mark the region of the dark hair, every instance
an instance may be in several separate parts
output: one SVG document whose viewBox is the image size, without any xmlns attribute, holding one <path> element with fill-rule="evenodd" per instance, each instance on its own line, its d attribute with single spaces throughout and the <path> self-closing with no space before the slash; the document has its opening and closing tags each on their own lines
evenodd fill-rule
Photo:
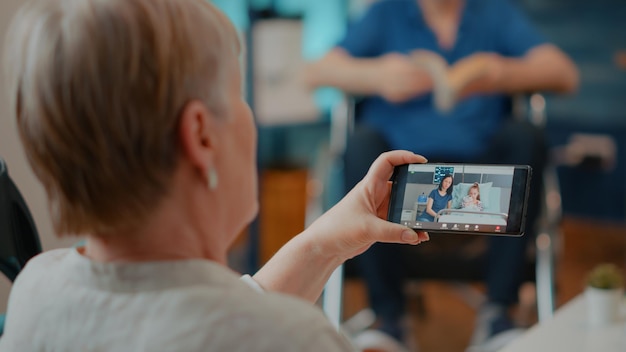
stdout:
<svg viewBox="0 0 626 352">
<path fill-rule="evenodd" d="M 446 190 L 446 194 L 451 196 L 453 188 L 453 184 L 454 180 L 452 174 L 446 174 L 441 180 L 439 185 L 438 190 L 441 191 L 443 182 L 446 178 L 451 178 L 452 180 L 450 187 Z"/>
</svg>

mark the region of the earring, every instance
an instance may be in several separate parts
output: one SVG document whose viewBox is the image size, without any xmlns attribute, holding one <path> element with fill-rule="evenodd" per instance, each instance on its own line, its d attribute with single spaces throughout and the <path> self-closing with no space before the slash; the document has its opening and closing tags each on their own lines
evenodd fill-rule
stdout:
<svg viewBox="0 0 626 352">
<path fill-rule="evenodd" d="M 217 188 L 218 184 L 218 175 L 215 169 L 213 168 L 209 168 L 207 175 L 207 182 L 209 189 L 210 190 L 214 190 Z"/>
</svg>

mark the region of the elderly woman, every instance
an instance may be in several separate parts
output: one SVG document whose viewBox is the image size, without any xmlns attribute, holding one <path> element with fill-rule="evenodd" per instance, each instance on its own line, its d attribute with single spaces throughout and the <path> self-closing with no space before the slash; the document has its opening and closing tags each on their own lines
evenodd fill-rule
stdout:
<svg viewBox="0 0 626 352">
<path fill-rule="evenodd" d="M 241 277 L 226 267 L 227 251 L 239 232 L 255 217 L 258 207 L 255 162 L 256 133 L 250 109 L 243 98 L 238 60 L 239 44 L 235 30 L 225 17 L 205 0 L 42 0 L 26 5 L 12 22 L 5 51 L 10 97 L 17 117 L 19 132 L 31 166 L 47 191 L 56 232 L 60 235 L 80 235 L 88 238 L 84 247 L 50 251 L 33 258 L 16 281 L 10 297 L 5 334 L 0 341 L 3 350 L 156 351 L 350 351 L 350 343 L 337 333 L 314 304 L 331 272 L 344 261 L 363 252 L 376 241 L 416 244 L 429 237 L 381 219 L 387 205 L 388 181 L 395 164 L 426 162 L 422 157 L 403 150 L 384 154 L 374 163 L 369 174 L 347 197 L 286 245 L 253 277 Z"/>
</svg>

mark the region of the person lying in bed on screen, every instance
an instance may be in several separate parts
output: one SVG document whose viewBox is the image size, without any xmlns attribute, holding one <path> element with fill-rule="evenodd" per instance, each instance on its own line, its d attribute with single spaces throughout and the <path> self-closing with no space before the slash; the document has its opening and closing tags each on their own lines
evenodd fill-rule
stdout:
<svg viewBox="0 0 626 352">
<path fill-rule="evenodd" d="M 484 211 L 484 206 L 480 199 L 480 191 L 478 183 L 474 183 L 469 189 L 467 195 L 463 197 L 462 202 L 461 209 L 465 210 L 478 211 Z"/>
<path fill-rule="evenodd" d="M 418 220 L 433 222 L 437 216 L 438 211 L 442 209 L 449 208 L 451 207 L 452 200 L 453 180 L 453 175 L 447 174 L 442 179 L 438 187 L 430 192 L 427 202 L 426 209 L 420 216 Z"/>
</svg>

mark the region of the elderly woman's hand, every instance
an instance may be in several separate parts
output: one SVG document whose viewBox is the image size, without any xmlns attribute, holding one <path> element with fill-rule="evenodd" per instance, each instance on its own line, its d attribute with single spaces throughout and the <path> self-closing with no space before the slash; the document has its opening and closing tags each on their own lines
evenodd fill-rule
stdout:
<svg viewBox="0 0 626 352">
<path fill-rule="evenodd" d="M 383 154 L 374 162 L 365 178 L 354 187 L 341 201 L 316 221 L 304 232 L 316 237 L 314 250 L 326 255 L 333 256 L 342 262 L 364 252 L 375 242 L 418 244 L 429 239 L 428 234 L 424 232 L 416 232 L 402 225 L 386 221 L 391 187 L 389 180 L 396 165 L 411 163 L 423 163 L 427 161 L 424 157 L 407 151 L 391 151 Z"/>
<path fill-rule="evenodd" d="M 349 194 L 302 233 L 295 237 L 279 250 L 262 269 L 254 275 L 254 279 L 265 289 L 296 295 L 313 302 L 317 300 L 326 282 L 333 271 L 346 260 L 363 252 L 376 242 L 416 244 L 429 239 L 428 234 L 424 232 L 417 233 L 402 225 L 386 221 L 390 190 L 390 178 L 396 165 L 411 163 L 424 163 L 427 159 L 407 151 L 393 151 L 381 155 L 372 165 L 367 175 Z"/>
</svg>

